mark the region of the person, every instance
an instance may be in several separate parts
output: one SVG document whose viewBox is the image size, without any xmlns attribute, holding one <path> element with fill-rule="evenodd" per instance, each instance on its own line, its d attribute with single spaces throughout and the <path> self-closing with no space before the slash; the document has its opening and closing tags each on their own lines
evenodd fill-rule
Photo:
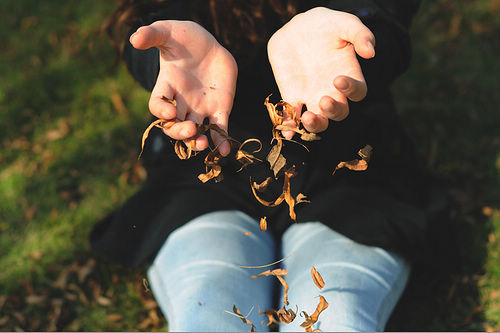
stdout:
<svg viewBox="0 0 500 333">
<path fill-rule="evenodd" d="M 142 159 L 149 176 L 139 191 L 121 207 L 96 225 L 91 235 L 91 247 L 108 258 L 130 267 L 148 265 L 148 281 L 171 331 L 242 331 L 250 329 L 240 318 L 226 313 L 235 305 L 260 332 L 268 330 L 262 311 L 283 307 L 283 291 L 275 278 L 251 278 L 264 269 L 253 268 L 287 258 L 280 263 L 287 271 L 289 308 L 299 313 L 292 323 L 278 325 L 281 331 L 299 331 L 304 318 L 300 318 L 301 311 L 313 314 L 320 294 L 330 304 L 311 328 L 326 331 L 382 331 L 407 283 L 412 266 L 425 256 L 429 220 L 426 211 L 428 192 L 413 143 L 399 120 L 392 101 L 391 84 L 408 68 L 411 52 L 408 29 L 420 3 L 415 0 L 337 0 L 327 1 L 219 0 L 201 1 L 170 0 L 145 2 L 123 1 L 111 21 L 130 28 L 122 54 L 130 72 L 143 87 L 151 92 L 148 109 L 155 118 L 176 120 L 170 128 L 151 130 Z M 290 140 L 299 140 L 293 131 L 284 130 L 284 156 L 297 165 L 298 173 L 293 179 L 292 190 L 306 194 L 311 203 L 296 205 L 297 223 L 290 220 L 288 206 L 266 207 L 255 200 L 249 187 L 249 178 L 264 179 L 270 171 L 258 163 L 240 172 L 229 141 L 216 130 L 198 135 L 197 124 L 214 123 L 238 141 L 257 137 L 268 150 L 272 135 L 272 125 L 263 103 L 269 95 L 278 102 L 280 98 L 291 104 L 305 129 L 320 136 L 321 140 L 305 143 L 307 150 Z M 203 159 L 209 149 L 217 149 L 222 156 L 223 181 L 202 183 L 196 176 L 204 170 Z M 367 171 L 334 170 L 338 163 L 355 159 L 357 151 L 368 143 L 374 149 Z M 171 140 L 180 140 L 192 145 L 199 154 L 185 161 L 175 155 Z M 320 290 L 311 279 L 310 270 L 313 265 L 325 280 L 325 287 Z M 268 219 L 269 231 L 259 231 L 259 219 L 264 216 Z"/>
</svg>

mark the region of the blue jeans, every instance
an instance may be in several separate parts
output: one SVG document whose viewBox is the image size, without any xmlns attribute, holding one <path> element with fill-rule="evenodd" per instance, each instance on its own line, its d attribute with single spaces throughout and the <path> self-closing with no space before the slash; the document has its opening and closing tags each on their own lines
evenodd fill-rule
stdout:
<svg viewBox="0 0 500 333">
<path fill-rule="evenodd" d="M 251 278 L 261 272 L 277 266 L 256 269 L 239 267 L 264 265 L 293 254 L 280 264 L 289 272 L 284 278 L 289 286 L 288 296 L 291 309 L 299 312 L 293 323 L 280 325 L 280 331 L 303 331 L 300 325 L 305 319 L 299 315 L 304 310 L 311 316 L 319 301 L 318 295 L 322 295 L 330 304 L 311 328 L 326 331 L 382 331 L 408 280 L 410 265 L 400 256 L 380 248 L 359 244 L 337 233 L 319 222 L 297 223 L 291 225 L 282 237 L 280 252 L 269 232 L 260 232 L 258 222 L 240 211 L 219 211 L 200 216 L 173 232 L 162 247 L 147 272 L 152 291 L 167 320 L 170 331 L 249 331 L 251 327 L 229 313 L 235 304 L 243 315 L 255 324 L 257 331 L 268 331 L 267 320 L 258 310 L 279 309 L 284 303 L 273 304 L 273 296 L 276 291 L 284 294 L 276 277 Z M 313 264 L 325 281 L 325 287 L 321 290 L 314 284 L 310 272 Z"/>
</svg>

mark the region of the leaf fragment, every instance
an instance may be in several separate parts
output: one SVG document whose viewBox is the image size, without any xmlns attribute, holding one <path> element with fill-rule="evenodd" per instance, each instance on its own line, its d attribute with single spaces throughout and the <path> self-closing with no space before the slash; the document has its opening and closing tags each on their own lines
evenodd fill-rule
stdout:
<svg viewBox="0 0 500 333">
<path fill-rule="evenodd" d="M 288 324 L 292 322 L 296 317 L 296 312 L 295 312 L 291 309 L 286 309 L 286 307 L 284 305 L 281 309 L 276 312 L 277 315 L 279 320 L 283 323 Z"/>
<path fill-rule="evenodd" d="M 260 219 L 260 230 L 263 231 L 267 231 L 267 217 L 265 216 Z"/>
<path fill-rule="evenodd" d="M 350 160 L 352 161 L 341 162 L 339 163 L 333 172 L 332 175 L 334 175 L 336 171 L 340 169 L 345 167 L 350 170 L 357 171 L 363 171 L 367 169 L 368 167 L 368 163 L 364 160 Z"/>
<path fill-rule="evenodd" d="M 236 153 L 235 157 L 238 162 L 242 164 L 242 167 L 237 171 L 240 171 L 250 164 L 254 163 L 256 161 L 262 161 L 259 159 L 252 155 L 258 152 L 262 149 L 262 144 L 260 140 L 256 139 L 247 139 L 240 145 Z M 243 147 L 252 142 L 257 142 L 259 146 L 258 147 L 258 148 L 254 150 L 250 153 L 244 150 Z"/>
<path fill-rule="evenodd" d="M 267 316 L 268 322 L 266 325 L 268 327 L 272 325 L 273 324 L 279 324 L 278 320 L 274 317 L 277 315 L 277 311 L 274 309 L 269 309 L 265 311 L 261 311 L 259 308 L 259 314 L 263 314 Z"/>
<path fill-rule="evenodd" d="M 358 154 L 364 161 L 369 162 L 373 149 L 371 145 L 366 145 L 366 146 L 359 150 L 358 153 Z"/>
<path fill-rule="evenodd" d="M 252 278 L 257 278 L 263 276 L 282 276 L 287 275 L 287 271 L 288 270 L 279 268 L 277 269 L 271 270 L 267 270 L 256 275 L 252 276 Z"/>
<path fill-rule="evenodd" d="M 320 314 L 327 308 L 328 308 L 328 303 L 324 297 L 320 295 L 320 297 L 319 295 L 320 301 L 314 313 L 310 316 L 304 311 L 302 311 L 302 313 L 305 317 L 306 318 L 304 322 L 299 326 L 305 329 L 306 332 L 312 332 L 311 328 L 313 324 L 315 324 L 318 320 Z"/>
<path fill-rule="evenodd" d="M 249 231 L 247 231 L 243 233 L 245 236 L 251 235 L 251 232 Z"/>
<path fill-rule="evenodd" d="M 266 191 L 266 190 L 268 186 L 272 180 L 272 178 L 271 177 L 267 177 L 263 182 L 259 183 L 253 182 L 253 186 L 258 192 L 262 192 Z"/>
<path fill-rule="evenodd" d="M 243 316 L 243 315 L 240 311 L 236 306 L 237 305 L 233 305 L 233 312 L 236 316 L 240 318 L 244 324 L 251 325 L 251 329 L 250 332 L 255 332 L 255 327 L 253 323 L 247 318 L 253 309 L 253 307 L 247 315 L 248 316 Z M 232 314 L 229 312 L 228 312 L 228 313 Z"/>
<path fill-rule="evenodd" d="M 313 281 L 319 289 L 322 289 L 325 285 L 324 281 L 322 277 L 318 271 L 316 270 L 314 266 L 312 266 L 311 271 L 311 273 Z"/>
<path fill-rule="evenodd" d="M 273 201 L 267 201 L 259 197 L 259 196 L 255 187 L 254 188 L 254 183 L 252 183 L 251 178 L 250 176 L 250 183 L 252 192 L 254 196 L 259 202 L 265 206 L 270 207 L 274 207 L 280 205 L 284 200 L 284 195 L 282 194 L 277 198 Z"/>
<path fill-rule="evenodd" d="M 223 178 L 222 172 L 222 168 L 219 164 L 219 162 L 222 158 L 222 157 L 217 150 L 213 150 L 207 155 L 204 161 L 206 168 L 206 173 L 198 175 L 199 180 L 205 183 L 213 178 L 216 182 L 220 182 Z"/>
</svg>

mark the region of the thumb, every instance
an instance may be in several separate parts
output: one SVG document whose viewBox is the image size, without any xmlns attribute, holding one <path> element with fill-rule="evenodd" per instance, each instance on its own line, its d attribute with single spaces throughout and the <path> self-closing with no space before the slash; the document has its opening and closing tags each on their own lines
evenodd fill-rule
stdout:
<svg viewBox="0 0 500 333">
<path fill-rule="evenodd" d="M 358 17 L 354 16 L 346 25 L 343 36 L 340 37 L 353 45 L 356 53 L 360 56 L 366 59 L 374 58 L 375 54 L 375 37 L 371 31 L 361 21 Z"/>
<path fill-rule="evenodd" d="M 130 42 L 134 48 L 144 50 L 153 47 L 159 47 L 166 44 L 170 37 L 170 33 L 171 31 L 169 22 L 161 21 L 163 22 L 155 22 L 150 25 L 141 27 L 133 34 L 129 38 Z"/>
</svg>

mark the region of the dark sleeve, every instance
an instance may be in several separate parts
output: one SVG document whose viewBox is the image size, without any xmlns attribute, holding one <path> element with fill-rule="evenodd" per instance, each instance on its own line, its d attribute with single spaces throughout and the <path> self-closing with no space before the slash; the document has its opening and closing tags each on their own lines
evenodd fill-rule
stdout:
<svg viewBox="0 0 500 333">
<path fill-rule="evenodd" d="M 387 90 L 394 79 L 406 71 L 410 63 L 411 49 L 409 34 L 409 30 L 412 19 L 418 9 L 421 0 L 331 0 L 327 2 L 329 8 L 346 12 L 353 14 L 359 17 L 364 24 L 374 33 L 376 40 L 376 54 L 375 58 L 368 60 L 359 58 L 366 81 L 367 81 L 369 97 L 371 97 L 383 90 Z"/>
<path fill-rule="evenodd" d="M 157 48 L 152 48 L 145 50 L 137 50 L 130 44 L 129 39 L 130 35 L 136 31 L 139 27 L 150 24 L 158 20 L 163 20 L 167 19 L 176 20 L 184 20 L 188 19 L 188 1 L 182 0 L 171 0 L 169 1 L 164 1 L 165 4 L 151 12 L 144 14 L 137 19 L 132 26 L 126 38 L 124 50 L 122 55 L 128 69 L 131 74 L 146 90 L 151 91 L 155 85 L 159 70 L 159 52 Z"/>
</svg>

